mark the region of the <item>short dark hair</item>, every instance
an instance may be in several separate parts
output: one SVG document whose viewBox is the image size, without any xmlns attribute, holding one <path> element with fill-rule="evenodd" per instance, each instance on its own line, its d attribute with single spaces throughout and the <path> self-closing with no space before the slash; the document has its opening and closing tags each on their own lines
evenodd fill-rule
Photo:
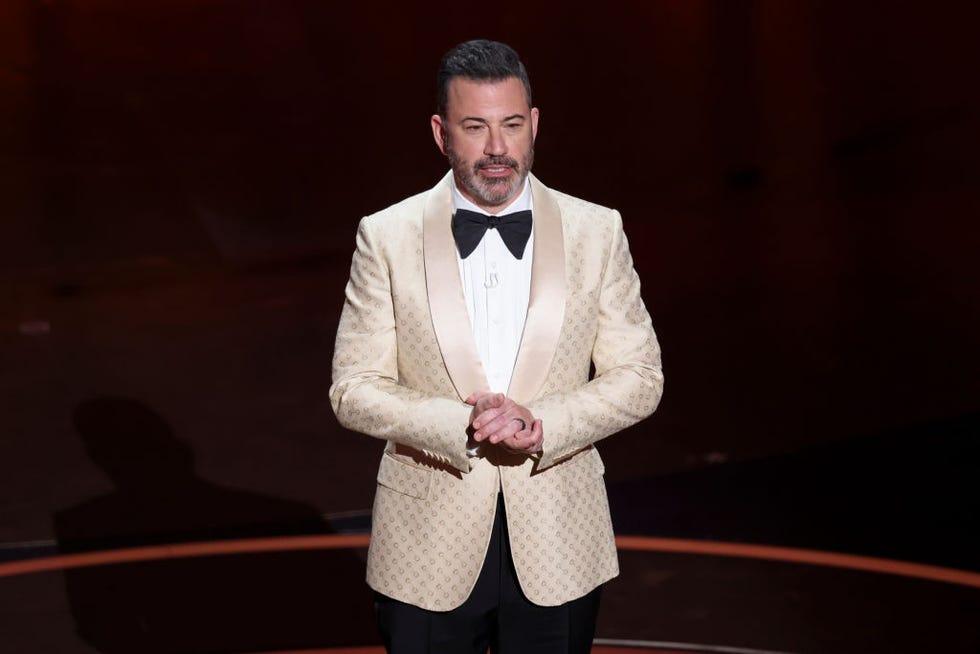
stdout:
<svg viewBox="0 0 980 654">
<path fill-rule="evenodd" d="M 528 105 L 532 107 L 531 98 L 531 88 L 527 72 L 516 51 L 504 43 L 481 39 L 464 42 L 456 46 L 443 57 L 438 70 L 437 81 L 437 109 L 440 116 L 446 117 L 449 84 L 454 77 L 482 81 L 500 81 L 510 78 L 517 78 L 523 85 L 526 93 Z"/>
</svg>

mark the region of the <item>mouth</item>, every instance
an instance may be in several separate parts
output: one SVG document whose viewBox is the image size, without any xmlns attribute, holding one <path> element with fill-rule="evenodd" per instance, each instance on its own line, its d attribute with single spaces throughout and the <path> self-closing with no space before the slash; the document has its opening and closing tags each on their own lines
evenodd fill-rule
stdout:
<svg viewBox="0 0 980 654">
<path fill-rule="evenodd" d="M 494 178 L 510 176 L 512 169 L 510 166 L 481 166 L 479 170 L 484 176 Z"/>
</svg>

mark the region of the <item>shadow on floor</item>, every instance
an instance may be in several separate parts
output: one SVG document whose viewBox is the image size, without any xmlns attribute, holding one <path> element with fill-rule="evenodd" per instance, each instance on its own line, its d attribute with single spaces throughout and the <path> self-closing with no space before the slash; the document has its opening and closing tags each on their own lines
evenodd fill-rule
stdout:
<svg viewBox="0 0 980 654">
<path fill-rule="evenodd" d="M 376 642 L 371 597 L 364 583 L 364 563 L 358 553 L 347 550 L 323 550 L 153 561 L 66 570 L 66 590 L 79 637 L 104 654 L 163 653 L 211 653 L 370 644 Z M 192 450 L 173 435 L 164 418 L 139 401 L 127 398 L 99 398 L 82 403 L 75 411 L 75 425 L 90 457 L 112 480 L 115 491 L 55 513 L 54 520 L 60 551 L 66 553 L 169 543 L 333 532 L 311 505 L 215 485 L 195 475 Z"/>
</svg>

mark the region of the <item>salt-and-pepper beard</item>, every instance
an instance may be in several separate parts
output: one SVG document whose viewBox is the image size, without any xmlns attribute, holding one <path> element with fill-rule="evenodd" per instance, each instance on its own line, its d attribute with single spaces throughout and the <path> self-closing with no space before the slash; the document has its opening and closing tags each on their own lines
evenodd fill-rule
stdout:
<svg viewBox="0 0 980 654">
<path fill-rule="evenodd" d="M 470 196 L 487 206 L 495 207 L 505 204 L 516 196 L 522 187 L 526 178 L 532 167 L 534 154 L 533 142 L 522 163 L 510 157 L 502 156 L 481 158 L 470 167 L 455 154 L 447 135 L 445 142 L 446 154 L 456 179 Z M 505 178 L 493 179 L 480 178 L 479 173 L 480 167 L 509 166 L 516 174 Z"/>
</svg>

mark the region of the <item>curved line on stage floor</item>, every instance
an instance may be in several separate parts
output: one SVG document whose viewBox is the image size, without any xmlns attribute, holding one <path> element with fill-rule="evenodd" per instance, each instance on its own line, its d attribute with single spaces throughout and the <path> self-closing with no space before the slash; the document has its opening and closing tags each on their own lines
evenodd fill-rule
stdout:
<svg viewBox="0 0 980 654">
<path fill-rule="evenodd" d="M 365 548 L 369 542 L 369 534 L 332 534 L 170 544 L 59 555 L 0 563 L 0 578 L 4 577 L 50 571 L 153 560 L 320 549 Z M 910 577 L 980 588 L 980 573 L 903 561 L 824 551 L 751 544 L 635 536 L 618 536 L 616 540 L 619 550 L 660 552 L 744 558 L 841 568 Z"/>
<path fill-rule="evenodd" d="M 638 651 L 645 651 L 654 654 L 742 654 L 791 654 L 786 652 L 778 652 L 746 648 L 669 642 L 604 639 L 595 639 L 591 654 L 634 654 Z M 354 647 L 320 648 L 313 649 L 255 652 L 250 654 L 386 654 L 383 646 L 360 646 Z"/>
</svg>

